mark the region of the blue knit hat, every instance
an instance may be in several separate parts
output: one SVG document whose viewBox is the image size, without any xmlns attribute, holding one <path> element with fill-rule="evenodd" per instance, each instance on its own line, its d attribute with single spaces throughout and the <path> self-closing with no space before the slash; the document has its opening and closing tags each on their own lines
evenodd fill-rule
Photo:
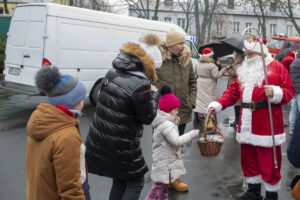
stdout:
<svg viewBox="0 0 300 200">
<path fill-rule="evenodd" d="M 35 81 L 38 88 L 41 92 L 45 92 L 50 103 L 50 104 L 54 106 L 58 105 L 62 105 L 69 109 L 73 109 L 77 105 L 83 100 L 85 99 L 87 90 L 81 80 L 75 78 L 70 75 L 61 75 L 57 67 L 44 67 L 38 71 L 35 77 Z"/>
</svg>

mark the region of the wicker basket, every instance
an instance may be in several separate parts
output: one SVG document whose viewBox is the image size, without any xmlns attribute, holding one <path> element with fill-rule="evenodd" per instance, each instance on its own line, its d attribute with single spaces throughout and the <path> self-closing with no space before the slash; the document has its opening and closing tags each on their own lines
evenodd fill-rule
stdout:
<svg viewBox="0 0 300 200">
<path fill-rule="evenodd" d="M 201 155 L 207 157 L 212 157 L 218 155 L 221 149 L 222 145 L 224 141 L 224 136 L 220 133 L 220 129 L 217 126 L 217 120 L 215 116 L 216 115 L 207 114 L 205 121 L 204 129 L 204 133 L 197 142 Z"/>
</svg>

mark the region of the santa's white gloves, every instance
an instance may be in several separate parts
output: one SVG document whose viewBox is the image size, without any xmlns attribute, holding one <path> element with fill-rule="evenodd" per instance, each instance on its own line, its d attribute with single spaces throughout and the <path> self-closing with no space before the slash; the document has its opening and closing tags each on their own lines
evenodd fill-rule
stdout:
<svg viewBox="0 0 300 200">
<path fill-rule="evenodd" d="M 186 134 L 191 134 L 189 135 L 193 138 L 197 138 L 199 135 L 199 130 L 193 130 L 191 131 L 190 131 Z"/>
</svg>

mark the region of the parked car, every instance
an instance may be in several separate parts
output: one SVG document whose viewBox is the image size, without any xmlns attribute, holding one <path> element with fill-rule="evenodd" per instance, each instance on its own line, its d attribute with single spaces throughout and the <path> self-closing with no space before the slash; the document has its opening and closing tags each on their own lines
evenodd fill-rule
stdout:
<svg viewBox="0 0 300 200">
<path fill-rule="evenodd" d="M 234 55 L 232 54 L 225 56 L 219 58 L 219 59 L 221 63 L 232 64 L 234 63 Z"/>
</svg>

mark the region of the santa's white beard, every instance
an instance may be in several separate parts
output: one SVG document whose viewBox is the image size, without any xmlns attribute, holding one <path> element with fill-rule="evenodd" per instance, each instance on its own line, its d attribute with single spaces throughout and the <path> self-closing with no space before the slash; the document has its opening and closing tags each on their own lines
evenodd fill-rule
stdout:
<svg viewBox="0 0 300 200">
<path fill-rule="evenodd" d="M 239 66 L 237 70 L 238 80 L 242 85 L 243 88 L 248 87 L 254 87 L 256 86 L 261 87 L 264 79 L 264 75 L 263 64 L 262 60 L 260 56 L 256 56 L 250 59 L 245 58 L 245 59 L 241 65 Z"/>
</svg>

